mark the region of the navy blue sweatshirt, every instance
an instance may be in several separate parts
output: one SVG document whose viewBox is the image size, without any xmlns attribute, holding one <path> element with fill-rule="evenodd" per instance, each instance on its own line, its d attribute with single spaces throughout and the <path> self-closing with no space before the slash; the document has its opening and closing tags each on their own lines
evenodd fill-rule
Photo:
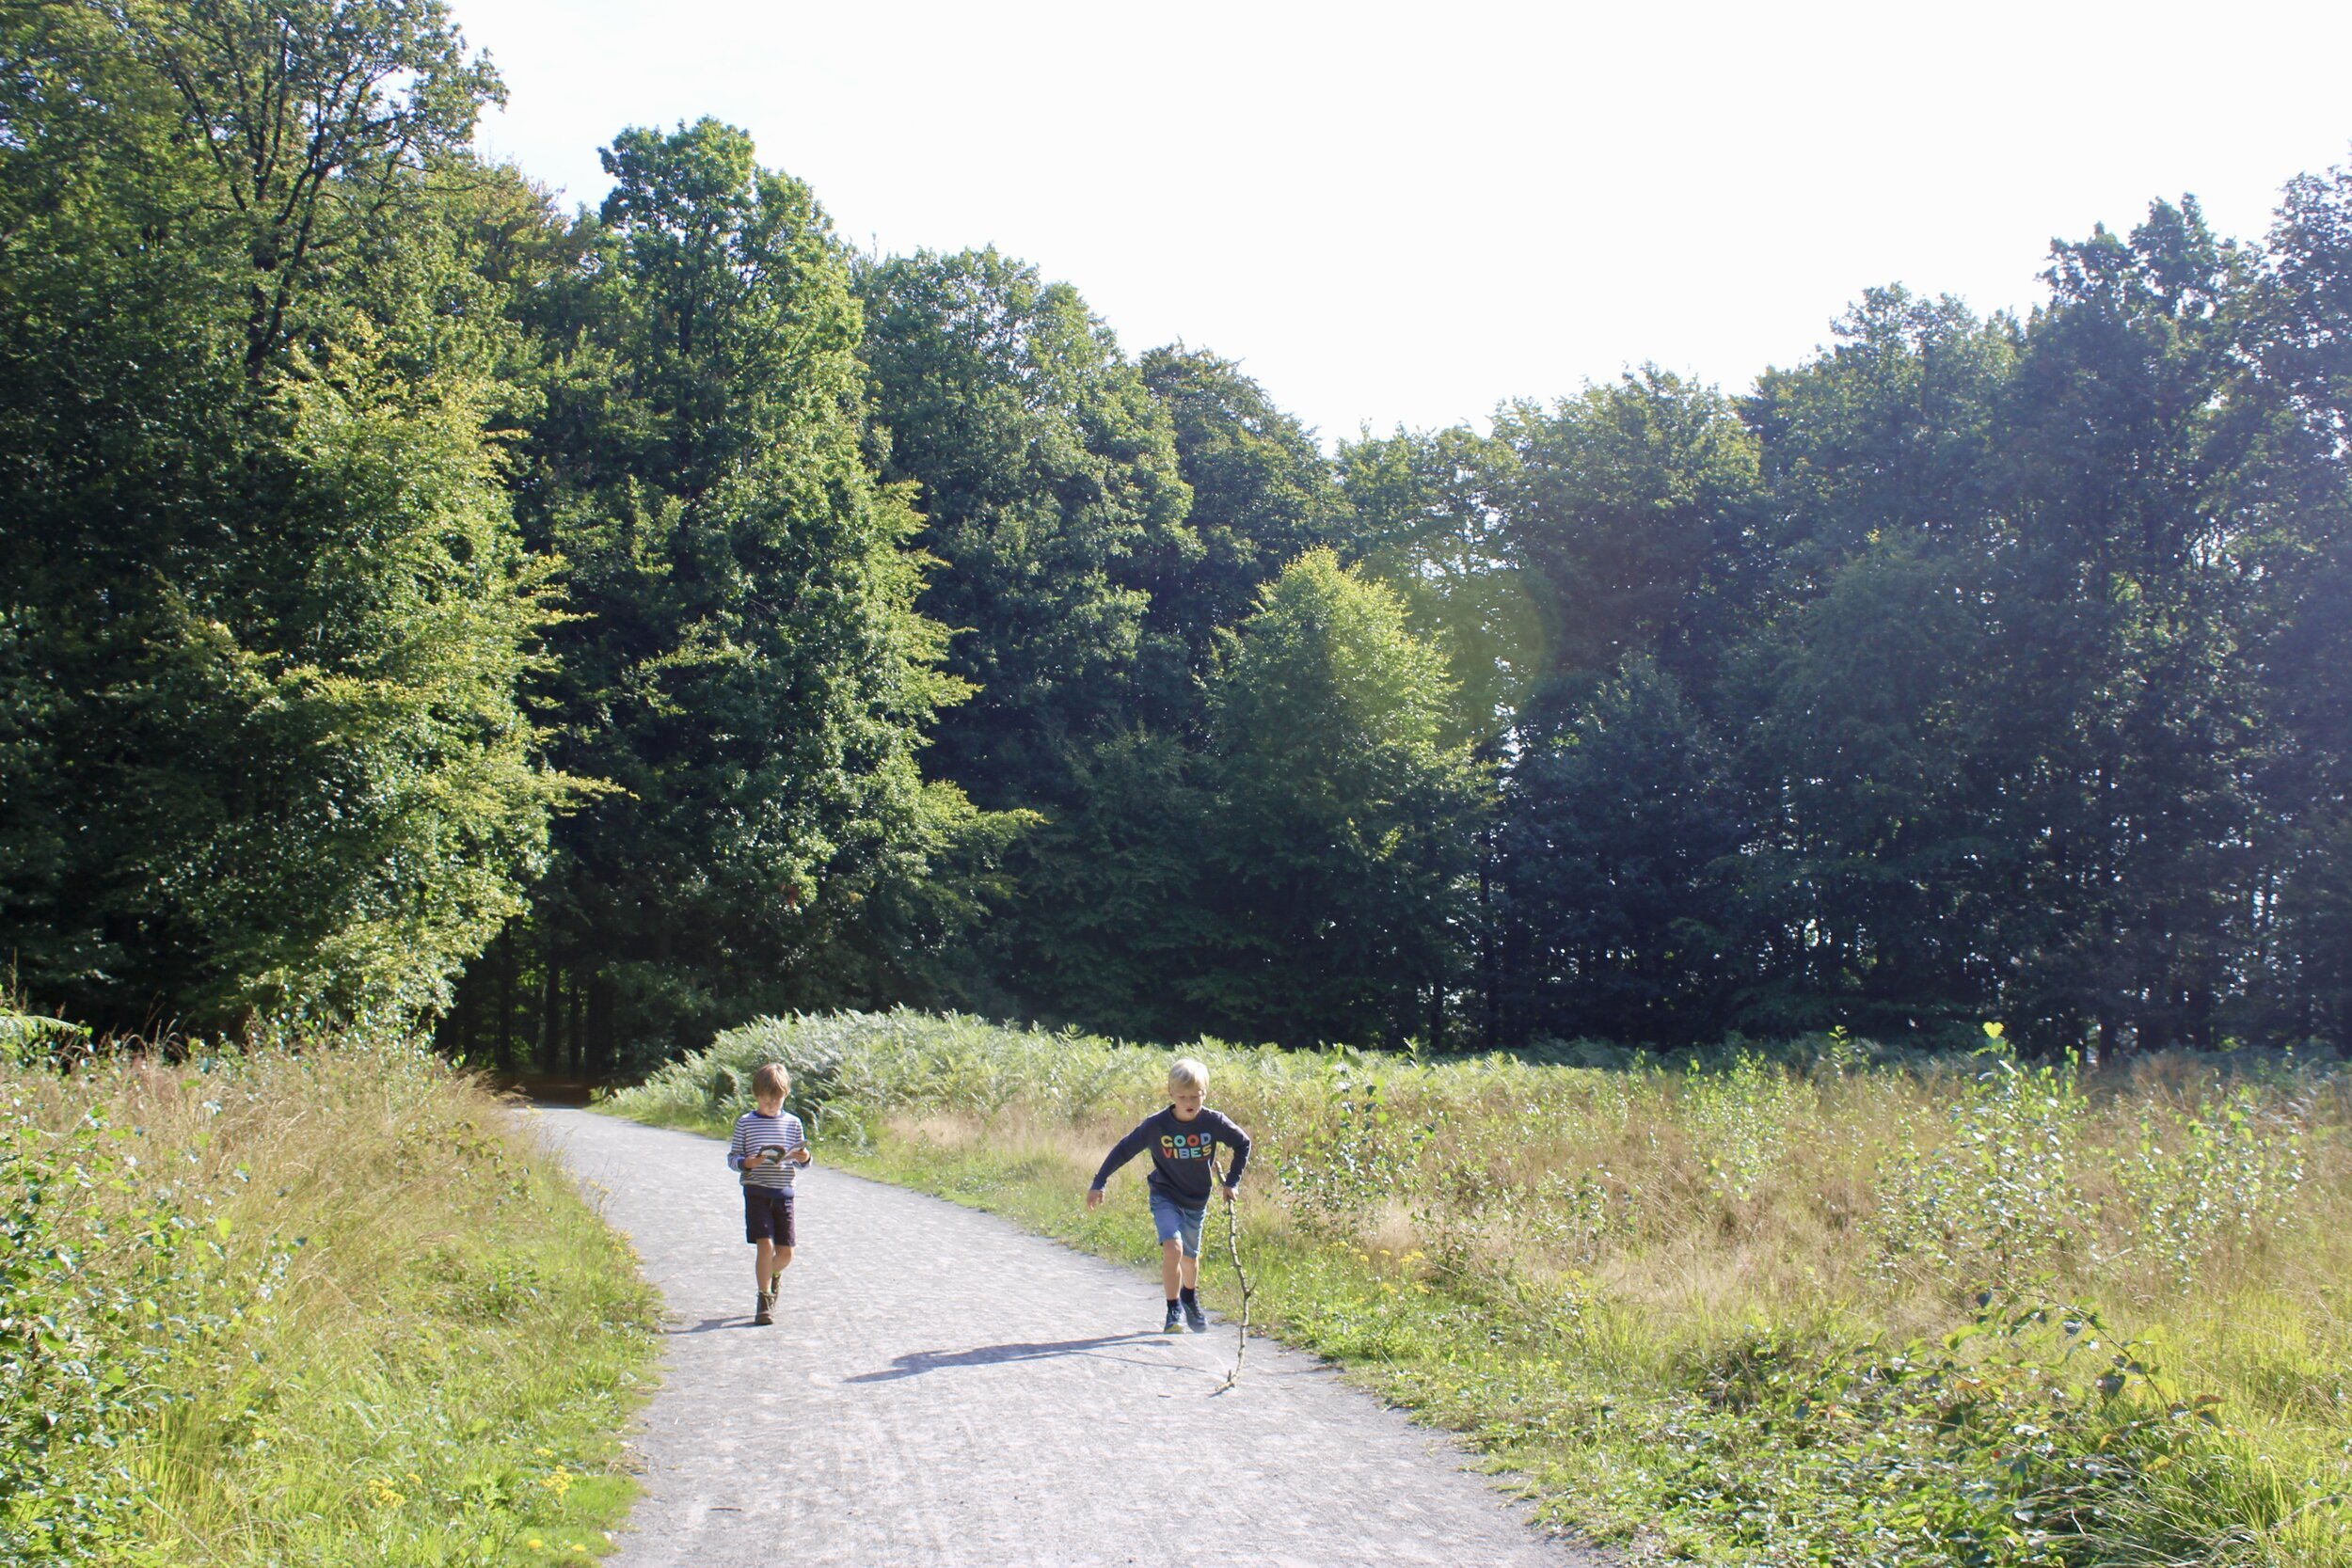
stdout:
<svg viewBox="0 0 2352 1568">
<path fill-rule="evenodd" d="M 1093 1180 L 1093 1188 L 1102 1190 L 1111 1174 L 1148 1148 L 1154 1167 L 1148 1179 L 1149 1185 L 1185 1208 L 1198 1209 L 1207 1205 L 1213 1183 L 1211 1167 L 1215 1146 L 1221 1143 L 1234 1150 L 1226 1184 L 1238 1185 L 1250 1151 L 1248 1134 L 1223 1114 L 1204 1107 L 1191 1121 L 1179 1120 L 1172 1105 L 1143 1120 L 1111 1148 Z"/>
</svg>

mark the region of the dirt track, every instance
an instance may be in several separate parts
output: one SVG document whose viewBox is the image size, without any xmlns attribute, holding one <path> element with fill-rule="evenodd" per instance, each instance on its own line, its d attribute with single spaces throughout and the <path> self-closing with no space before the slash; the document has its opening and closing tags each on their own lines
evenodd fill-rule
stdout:
<svg viewBox="0 0 2352 1568">
<path fill-rule="evenodd" d="M 1537 1536 L 1516 1505 L 1463 1465 L 1458 1449 L 1342 1382 L 1314 1359 L 1257 1340 L 1239 1386 L 1218 1394 L 1235 1345 L 1230 1324 L 1202 1336 L 1160 1336 L 1157 1282 L 1075 1253 L 989 1215 L 818 1166 L 802 1176 L 800 1258 L 787 1278 L 775 1326 L 752 1327 L 751 1250 L 741 1241 L 739 1202 L 718 1141 L 573 1110 L 541 1109 L 532 1118 L 633 1243 L 669 1307 L 664 1382 L 635 1434 L 647 1486 L 614 1558 L 616 1568 L 758 1568 L 1223 1564 L 1320 1568 L 1595 1563 L 1597 1560 Z M 1131 1182 L 1112 1187 L 1148 1226 Z"/>
</svg>

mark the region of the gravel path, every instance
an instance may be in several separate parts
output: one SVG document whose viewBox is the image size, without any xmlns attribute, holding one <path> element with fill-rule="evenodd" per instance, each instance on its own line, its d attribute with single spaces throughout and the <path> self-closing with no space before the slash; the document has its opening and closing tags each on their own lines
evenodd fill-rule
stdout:
<svg viewBox="0 0 2352 1568">
<path fill-rule="evenodd" d="M 669 1306 L 663 1385 L 639 1423 L 645 1486 L 614 1568 L 781 1568 L 1216 1563 L 1308 1568 L 1591 1564 L 1600 1560 L 1540 1537 L 1448 1442 L 1344 1384 L 1313 1358 L 1258 1340 L 1237 1388 L 1218 1394 L 1235 1346 L 1229 1324 L 1203 1336 L 1160 1336 L 1157 1283 L 950 1203 L 818 1166 L 801 1176 L 800 1246 L 772 1327 L 751 1327 L 752 1272 L 735 1185 L 717 1140 L 575 1110 L 540 1108 L 531 1117 L 635 1247 Z M 1130 1176 L 1111 1189 L 1148 1225 Z"/>
</svg>

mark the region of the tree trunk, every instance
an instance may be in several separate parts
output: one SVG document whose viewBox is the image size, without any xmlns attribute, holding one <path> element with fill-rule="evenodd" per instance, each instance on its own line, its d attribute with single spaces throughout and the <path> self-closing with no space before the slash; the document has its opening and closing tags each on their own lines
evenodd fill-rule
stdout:
<svg viewBox="0 0 2352 1568">
<path fill-rule="evenodd" d="M 544 945 L 541 1025 L 538 1055 L 543 1067 L 553 1062 L 559 1050 L 562 1020 L 562 976 L 561 955 L 556 932 L 550 922 Z"/>
<path fill-rule="evenodd" d="M 576 967 L 572 973 L 569 1037 L 567 1044 L 570 1073 L 576 1079 L 583 1075 L 586 1038 L 590 1022 L 587 1012 L 587 992 L 594 987 L 594 969 L 585 974 Z"/>
<path fill-rule="evenodd" d="M 516 945 L 511 929 L 498 938 L 501 952 L 498 967 L 500 982 L 499 994 L 500 1002 L 495 1038 L 495 1067 L 501 1076 L 511 1071 L 513 1022 L 517 964 Z"/>
</svg>

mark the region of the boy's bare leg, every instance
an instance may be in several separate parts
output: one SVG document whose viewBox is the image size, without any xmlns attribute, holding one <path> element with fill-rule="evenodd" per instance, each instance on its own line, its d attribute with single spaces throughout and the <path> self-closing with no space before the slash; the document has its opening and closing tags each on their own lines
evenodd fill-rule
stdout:
<svg viewBox="0 0 2352 1568">
<path fill-rule="evenodd" d="M 755 1271 L 757 1291 L 765 1295 L 774 1288 L 773 1283 L 791 1262 L 794 1249 L 790 1247 L 779 1247 L 770 1238 L 760 1238 L 756 1243 Z"/>
<path fill-rule="evenodd" d="M 1183 1258 L 1180 1241 L 1170 1240 L 1163 1243 L 1163 1280 L 1166 1298 L 1170 1301 L 1177 1300 L 1184 1275 L 1189 1270 L 1197 1275 L 1197 1260 Z"/>
<path fill-rule="evenodd" d="M 1181 1259 L 1180 1280 L 1181 1288 L 1187 1290 L 1197 1289 L 1200 1266 L 1199 1258 L 1192 1256 L 1185 1256 Z"/>
</svg>

